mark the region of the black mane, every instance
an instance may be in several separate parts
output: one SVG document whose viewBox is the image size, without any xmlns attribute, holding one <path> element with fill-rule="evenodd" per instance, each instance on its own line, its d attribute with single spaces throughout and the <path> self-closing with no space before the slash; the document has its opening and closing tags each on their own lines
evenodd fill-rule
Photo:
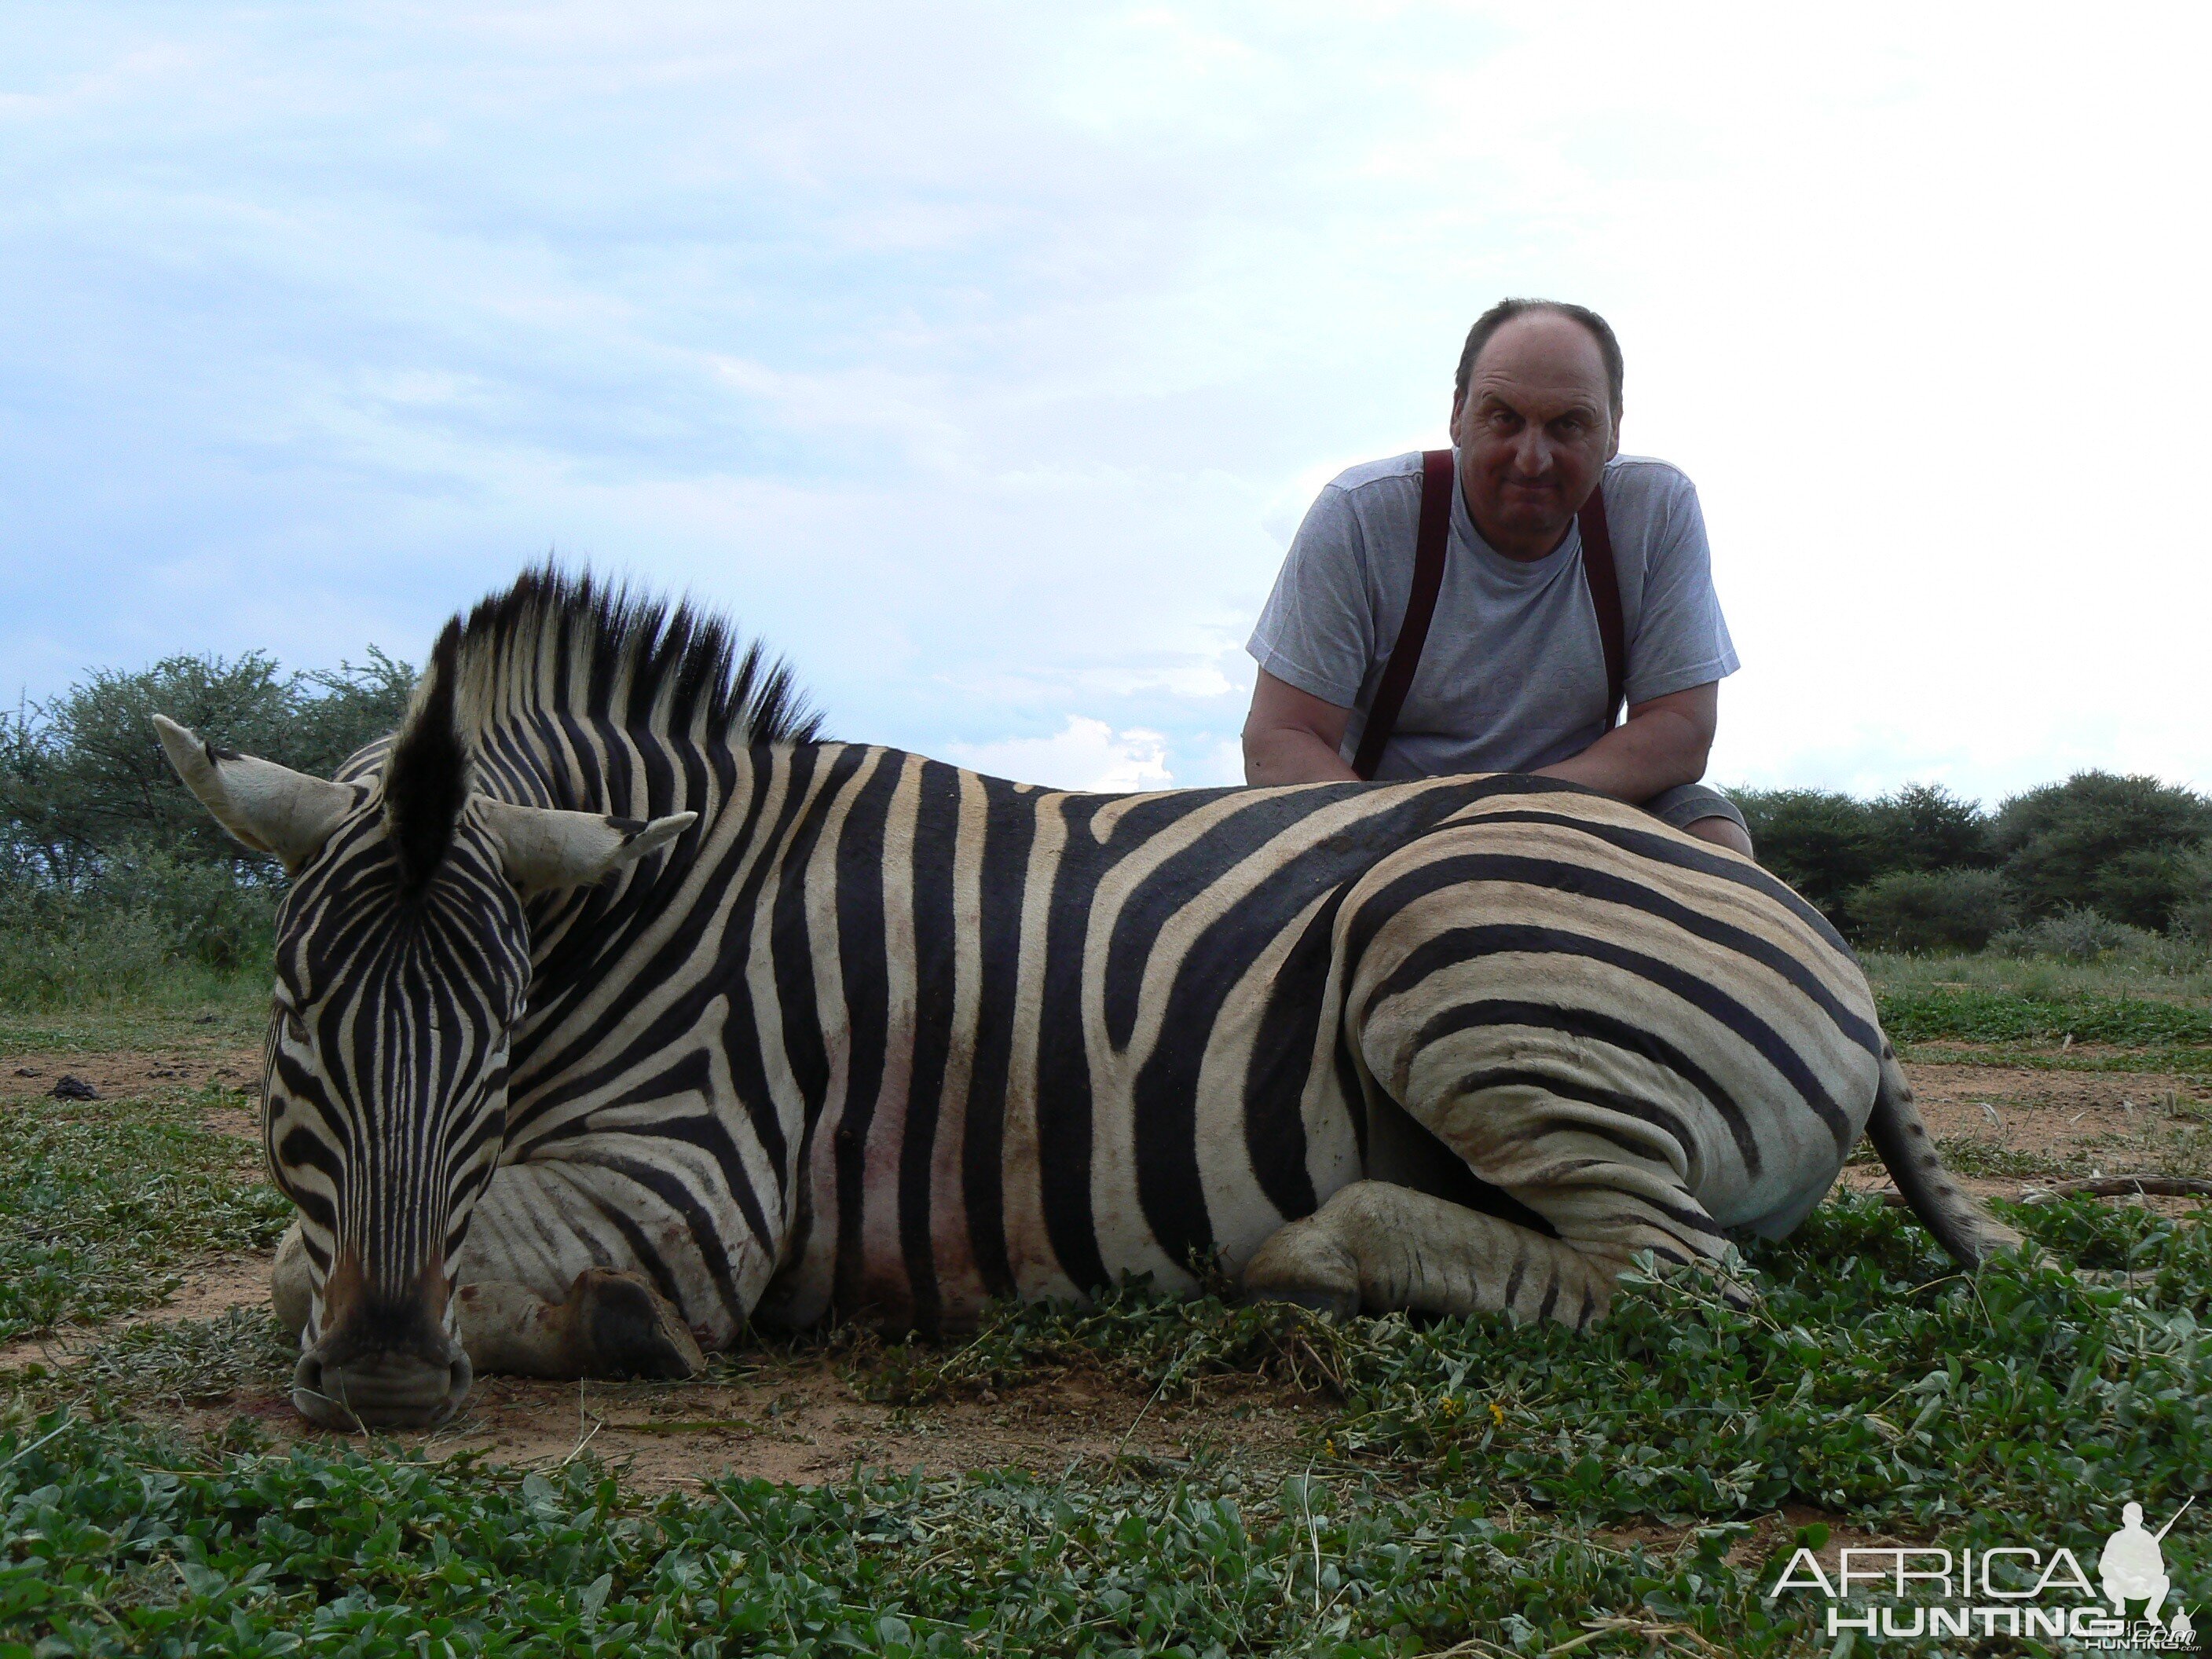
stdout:
<svg viewBox="0 0 2212 1659">
<path fill-rule="evenodd" d="M 464 727 L 495 724 L 507 713 L 547 707 L 541 690 L 550 656 L 557 688 L 552 705 L 562 712 L 609 718 L 620 726 L 676 732 L 701 723 L 709 732 L 738 734 L 748 745 L 814 742 L 822 718 L 794 684 L 789 667 L 754 639 L 742 643 L 726 622 L 684 603 L 674 606 L 599 582 L 588 573 L 569 574 L 550 563 L 525 572 L 510 589 L 480 601 L 461 625 L 459 636 Z"/>
<path fill-rule="evenodd" d="M 793 684 L 790 669 L 755 640 L 742 643 L 726 622 L 683 604 L 670 605 L 548 565 L 526 571 L 510 588 L 447 623 L 383 766 L 384 811 L 406 885 L 419 888 L 442 861 L 472 784 L 473 758 L 488 734 L 503 724 L 554 714 L 605 720 L 628 730 L 732 737 L 749 746 L 815 741 L 822 718 Z"/>
</svg>

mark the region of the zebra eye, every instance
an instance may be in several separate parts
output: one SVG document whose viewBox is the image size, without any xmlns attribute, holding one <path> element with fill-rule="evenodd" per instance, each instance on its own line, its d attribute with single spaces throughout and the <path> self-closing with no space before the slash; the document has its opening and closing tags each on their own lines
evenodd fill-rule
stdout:
<svg viewBox="0 0 2212 1659">
<path fill-rule="evenodd" d="M 282 1017 L 285 1036 L 289 1040 L 305 1046 L 310 1041 L 307 1028 L 296 1010 L 288 1006 L 282 1009 Z"/>
</svg>

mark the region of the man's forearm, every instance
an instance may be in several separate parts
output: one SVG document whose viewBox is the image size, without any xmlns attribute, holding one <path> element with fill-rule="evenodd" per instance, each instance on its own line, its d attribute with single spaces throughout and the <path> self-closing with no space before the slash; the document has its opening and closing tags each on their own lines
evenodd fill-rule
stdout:
<svg viewBox="0 0 2212 1659">
<path fill-rule="evenodd" d="M 1638 804 L 1677 785 L 1693 782 L 1703 775 L 1711 738 L 1690 717 L 1673 709 L 1652 709 L 1607 732 L 1581 753 L 1539 770 L 1539 775 L 1574 781 L 1625 802 Z"/>
<path fill-rule="evenodd" d="M 1357 775 L 1335 750 L 1316 734 L 1294 727 L 1278 727 L 1245 733 L 1243 741 L 1247 783 L 1260 786 L 1357 781 Z"/>
</svg>

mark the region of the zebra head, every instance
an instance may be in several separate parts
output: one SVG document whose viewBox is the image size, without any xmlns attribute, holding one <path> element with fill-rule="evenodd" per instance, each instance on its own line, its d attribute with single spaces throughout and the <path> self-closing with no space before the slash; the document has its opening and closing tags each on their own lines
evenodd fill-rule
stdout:
<svg viewBox="0 0 2212 1659">
<path fill-rule="evenodd" d="M 274 1006 L 264 1064 L 264 1142 L 274 1181 L 298 1208 L 313 1291 L 291 1396 L 302 1414 L 326 1426 L 420 1425 L 444 1419 L 466 1396 L 473 1375 L 457 1330 L 453 1276 L 473 1208 L 498 1164 L 505 1135 L 510 1034 L 525 1011 L 532 971 L 526 893 L 592 883 L 678 836 L 697 816 L 688 812 L 646 823 L 499 801 L 472 788 L 473 763 L 455 711 L 457 629 L 447 628 L 398 734 L 349 781 L 328 781 L 216 747 L 156 716 L 163 749 L 188 787 L 234 838 L 283 862 L 293 882 L 278 913 Z"/>
</svg>

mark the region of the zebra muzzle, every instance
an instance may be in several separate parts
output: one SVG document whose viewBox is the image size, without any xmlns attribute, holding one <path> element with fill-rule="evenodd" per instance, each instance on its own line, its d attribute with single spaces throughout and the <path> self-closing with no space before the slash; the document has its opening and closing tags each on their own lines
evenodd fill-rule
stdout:
<svg viewBox="0 0 2212 1659">
<path fill-rule="evenodd" d="M 386 1351 L 358 1356 L 342 1365 L 327 1364 L 313 1351 L 301 1356 L 296 1366 L 290 1395 L 296 1410 L 319 1426 L 341 1430 L 431 1426 L 449 1418 L 466 1397 L 473 1383 L 473 1370 L 465 1352 L 458 1350 L 442 1364 L 410 1352 Z"/>
<path fill-rule="evenodd" d="M 336 1429 L 422 1427 L 443 1422 L 464 1402 L 473 1383 L 473 1368 L 461 1344 L 444 1327 L 449 1289 L 441 1270 L 426 1267 L 405 1295 L 380 1297 L 368 1287 L 356 1255 L 346 1250 L 334 1264 L 324 1286 L 324 1334 L 299 1358 L 290 1395 L 296 1410 L 319 1426 Z"/>
</svg>

